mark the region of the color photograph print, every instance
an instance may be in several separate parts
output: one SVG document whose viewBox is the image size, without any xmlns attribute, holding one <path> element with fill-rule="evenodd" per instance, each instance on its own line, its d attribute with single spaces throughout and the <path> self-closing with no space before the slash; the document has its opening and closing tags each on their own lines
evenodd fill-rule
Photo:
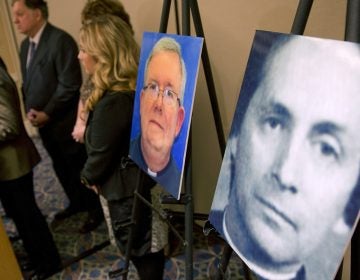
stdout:
<svg viewBox="0 0 360 280">
<path fill-rule="evenodd" d="M 329 280 L 333 279 L 342 260 L 359 217 L 360 186 L 359 182 L 360 146 L 360 47 L 356 43 L 261 31 L 257 31 L 254 38 L 221 168 L 209 217 L 210 222 L 259 279 L 306 279 Z"/>
<path fill-rule="evenodd" d="M 176 198 L 180 198 L 181 189 L 186 151 L 196 85 L 203 42 L 202 38 L 159 33 L 145 32 L 143 35 L 140 58 L 131 134 L 130 150 L 129 155 L 134 161 L 169 193 Z"/>
</svg>

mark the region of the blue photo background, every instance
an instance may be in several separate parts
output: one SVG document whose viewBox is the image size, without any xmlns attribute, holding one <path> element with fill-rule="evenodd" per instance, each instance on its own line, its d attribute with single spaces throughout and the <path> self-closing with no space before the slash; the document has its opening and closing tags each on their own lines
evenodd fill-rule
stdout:
<svg viewBox="0 0 360 280">
<path fill-rule="evenodd" d="M 185 117 L 183 125 L 180 132 L 173 145 L 171 153 L 182 175 L 177 190 L 171 190 L 166 187 L 168 186 L 162 186 L 172 195 L 177 198 L 179 198 L 181 188 L 180 188 L 183 175 L 185 157 L 191 119 L 196 85 L 201 54 L 203 38 L 187 36 L 183 36 L 172 34 L 157 33 L 151 32 L 144 32 L 143 36 L 140 56 L 135 99 L 131 135 L 131 141 L 140 134 L 140 96 L 144 83 L 144 74 L 146 61 L 153 47 L 159 39 L 166 37 L 170 37 L 176 40 L 180 44 L 181 48 L 182 57 L 185 63 L 187 73 L 187 77 L 183 100 L 183 105 L 185 109 Z"/>
</svg>

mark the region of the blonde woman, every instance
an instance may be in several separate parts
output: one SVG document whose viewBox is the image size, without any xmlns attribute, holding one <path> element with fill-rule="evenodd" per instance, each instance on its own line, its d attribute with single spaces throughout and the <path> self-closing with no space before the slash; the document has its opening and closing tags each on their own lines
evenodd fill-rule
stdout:
<svg viewBox="0 0 360 280">
<path fill-rule="evenodd" d="M 80 31 L 80 47 L 79 58 L 86 72 L 90 76 L 94 87 L 85 104 L 84 113 L 89 114 L 85 134 L 85 141 L 88 157 L 81 174 L 82 181 L 89 187 L 106 199 L 109 205 L 110 217 L 113 218 L 116 212 L 121 213 L 125 218 L 131 215 L 132 203 L 132 189 L 120 188 L 113 179 L 123 160 L 128 155 L 129 149 L 131 124 L 139 54 L 139 48 L 128 25 L 118 17 L 108 15 L 97 17 L 84 24 Z M 164 255 L 163 250 L 151 253 L 151 211 L 148 215 L 142 215 L 139 230 L 136 235 L 134 245 L 135 249 L 131 258 L 137 269 L 141 279 L 162 279 L 164 263 Z M 127 231 L 110 228 L 115 234 L 120 249 L 125 252 Z"/>
<path fill-rule="evenodd" d="M 102 15 L 109 14 L 117 16 L 126 22 L 131 30 L 132 34 L 134 33 L 130 20 L 130 17 L 125 8 L 121 2 L 117 0 L 88 0 L 83 9 L 81 15 L 81 20 L 82 24 L 83 24 L 89 21 L 93 18 Z M 81 90 L 80 98 L 78 106 L 78 110 L 76 122 L 72 132 L 73 139 L 77 142 L 84 143 L 84 134 L 86 123 L 87 116 L 84 112 L 84 105 L 93 88 L 93 85 L 90 77 L 86 77 L 86 78 L 82 85 Z"/>
</svg>

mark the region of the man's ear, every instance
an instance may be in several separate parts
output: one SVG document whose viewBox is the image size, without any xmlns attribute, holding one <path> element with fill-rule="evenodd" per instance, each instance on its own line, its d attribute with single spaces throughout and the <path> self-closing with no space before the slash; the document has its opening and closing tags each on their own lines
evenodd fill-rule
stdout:
<svg viewBox="0 0 360 280">
<path fill-rule="evenodd" d="M 185 110 L 183 106 L 180 106 L 180 107 L 177 114 L 178 114 L 177 119 L 175 135 L 175 137 L 177 137 L 181 129 L 182 125 L 184 121 L 185 115 Z"/>
<path fill-rule="evenodd" d="M 40 9 L 38 8 L 33 10 L 34 14 L 35 17 L 37 21 L 40 21 L 42 18 L 42 14 Z"/>
</svg>

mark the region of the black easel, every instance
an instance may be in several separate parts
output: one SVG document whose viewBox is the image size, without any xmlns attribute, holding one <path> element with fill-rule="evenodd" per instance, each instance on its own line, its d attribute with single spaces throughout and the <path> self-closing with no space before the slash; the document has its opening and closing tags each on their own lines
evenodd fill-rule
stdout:
<svg viewBox="0 0 360 280">
<path fill-rule="evenodd" d="M 222 156 L 224 155 L 226 146 L 220 113 L 218 105 L 215 87 L 209 59 L 204 32 L 203 29 L 199 10 L 197 0 L 182 0 L 182 35 L 190 35 L 190 11 L 191 13 L 196 33 L 196 36 L 204 38 L 202 53 L 202 61 L 212 109 L 219 143 Z M 192 279 L 193 273 L 193 269 L 192 265 L 193 261 L 193 237 L 192 237 L 194 213 L 193 212 L 192 187 L 191 182 L 191 139 L 187 142 L 190 143 L 187 150 L 185 180 L 185 193 L 178 202 L 175 199 L 167 198 L 163 200 L 164 204 L 185 204 L 185 234 L 186 246 L 185 250 L 186 264 L 186 279 Z M 168 23 L 171 0 L 164 0 L 163 4 L 162 13 L 159 32 L 166 33 Z M 195 212 L 195 217 L 204 220 L 206 219 L 205 215 L 197 214 Z M 178 18 L 176 13 L 177 27 L 178 27 Z M 175 8 L 177 5 L 177 1 L 175 0 Z M 177 28 L 178 35 L 180 32 Z"/>
<path fill-rule="evenodd" d="M 167 197 L 163 199 L 163 204 L 181 204 L 185 205 L 185 240 L 183 244 L 185 248 L 186 270 L 186 279 L 189 280 L 193 278 L 193 256 L 192 252 L 193 244 L 193 218 L 194 220 L 192 193 L 191 178 L 191 141 L 189 141 L 186 160 L 185 164 L 186 168 L 185 177 L 185 193 L 178 202 L 175 198 Z M 205 40 L 204 40 L 202 52 L 202 61 L 214 117 L 219 142 L 222 155 L 224 154 L 226 144 L 222 126 L 221 117 L 217 101 L 215 88 L 208 54 Z M 142 196 L 140 173 L 138 179 L 137 189 L 134 194 L 135 194 L 131 220 L 129 224 L 124 224 L 125 227 L 130 226 L 130 231 L 127 243 L 124 268 L 110 272 L 108 277 L 114 278 L 122 275 L 122 279 L 127 279 L 128 270 L 133 240 L 133 231 L 138 215 L 138 205 L 141 201 L 156 211 L 151 204 L 145 201 Z M 204 37 L 197 0 L 182 0 L 182 35 L 190 35 L 190 10 L 192 13 L 195 29 L 198 37 Z M 163 5 L 159 32 L 166 34 L 171 4 L 171 0 L 164 0 Z M 177 4 L 177 0 L 174 0 L 175 4 L 175 12 L 177 33 L 180 34 Z M 202 219 L 206 219 L 200 214 L 195 216 Z M 162 213 L 157 214 L 164 218 Z M 182 240 L 180 234 L 176 235 Z M 172 226 L 172 230 L 176 231 Z"/>
<path fill-rule="evenodd" d="M 347 5 L 347 9 L 345 35 L 345 40 L 348 41 L 360 43 L 360 0 L 348 0 Z M 360 269 L 359 265 L 360 259 L 360 224 L 358 223 L 356 228 L 353 234 L 351 242 L 351 280 L 360 279 Z"/>
<path fill-rule="evenodd" d="M 344 40 L 353 42 L 360 43 L 360 0 L 348 0 L 347 3 L 346 17 L 345 34 Z M 351 280 L 360 279 L 360 269 L 358 263 L 360 260 L 360 225 L 358 224 L 353 235 L 351 243 Z M 294 34 L 303 35 L 304 30 L 306 25 L 307 19 L 311 9 L 312 4 L 313 0 L 303 0 L 298 4 L 303 6 L 301 11 L 298 9 L 294 23 L 291 32 Z M 335 280 L 339 280 L 343 278 L 342 277 L 343 261 L 338 269 Z"/>
<path fill-rule="evenodd" d="M 205 36 L 202 25 L 201 18 L 198 5 L 197 0 L 183 0 L 182 9 L 182 35 L 190 35 L 190 12 L 191 10 L 194 25 L 196 33 L 196 36 L 204 38 L 202 53 L 202 61 L 211 104 L 220 148 L 222 156 L 224 155 L 226 144 L 219 108 L 217 100 L 216 92 L 209 57 L 206 43 Z M 168 23 L 171 0 L 164 0 L 163 4 L 162 13 L 159 32 L 166 33 Z M 176 13 L 177 26 L 178 27 L 178 18 Z M 175 1 L 175 8 L 177 0 L 173 0 Z M 177 27 L 177 32 L 179 31 Z"/>
<path fill-rule="evenodd" d="M 127 278 L 128 270 L 130 262 L 130 258 L 133 245 L 133 234 L 136 223 L 139 213 L 139 201 L 138 194 L 143 192 L 142 186 L 142 182 L 144 178 L 142 173 L 140 169 L 138 170 L 136 184 L 137 185 L 136 189 L 134 193 L 134 198 L 131 218 L 120 225 L 118 227 L 129 228 L 129 232 L 126 247 L 125 258 L 125 262 L 124 267 L 114 271 L 110 271 L 108 275 L 110 279 L 115 278 L 122 276 L 122 279 L 126 280 Z"/>
</svg>

